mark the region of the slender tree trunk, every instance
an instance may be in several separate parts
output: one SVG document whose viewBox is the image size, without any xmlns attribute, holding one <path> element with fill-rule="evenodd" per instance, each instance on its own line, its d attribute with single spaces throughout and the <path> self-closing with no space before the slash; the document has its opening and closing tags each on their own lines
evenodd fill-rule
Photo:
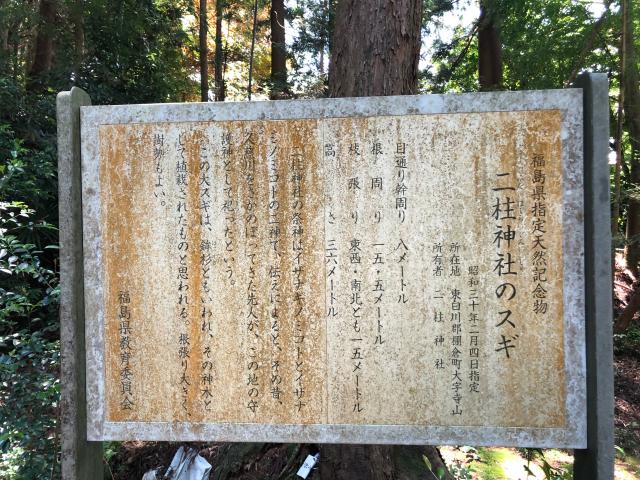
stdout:
<svg viewBox="0 0 640 480">
<path fill-rule="evenodd" d="M 19 72 L 20 47 L 17 28 L 9 35 L 12 40 L 12 78 L 14 83 L 17 83 Z"/>
<path fill-rule="evenodd" d="M 327 25 L 327 29 L 323 29 L 320 37 L 321 45 L 319 54 L 318 65 L 318 70 L 320 75 L 323 76 L 325 73 L 325 50 L 328 46 L 327 38 L 326 33 L 328 29 Z M 322 11 L 325 18 L 329 18 L 330 12 L 329 0 L 322 0 Z"/>
<path fill-rule="evenodd" d="M 3 26 L 2 31 L 0 31 L 0 53 L 2 57 L 3 58 L 8 55 L 9 37 L 9 30 L 8 26 Z"/>
<path fill-rule="evenodd" d="M 616 155 L 616 163 L 614 169 L 614 183 L 613 202 L 611 224 L 611 229 L 612 237 L 618 237 L 619 231 L 618 225 L 620 217 L 621 182 L 621 165 L 624 161 L 622 143 L 622 118 L 620 118 L 622 114 L 622 108 L 621 105 L 618 109 L 618 117 L 616 129 L 615 147 Z M 622 101 L 621 94 L 619 96 L 619 101 Z"/>
<path fill-rule="evenodd" d="M 480 90 L 487 91 L 500 89 L 502 84 L 502 48 L 499 34 L 497 26 L 497 15 L 494 0 L 481 0 L 480 5 L 480 13 L 478 35 L 478 64 L 479 82 Z"/>
<path fill-rule="evenodd" d="M 271 5 L 270 17 L 271 33 L 271 81 L 272 87 L 270 97 L 272 99 L 280 99 L 287 96 L 288 90 L 287 78 L 286 55 L 285 32 L 285 7 L 284 0 L 272 0 Z"/>
<path fill-rule="evenodd" d="M 39 19 L 34 49 L 34 57 L 27 73 L 27 90 L 32 91 L 37 90 L 45 84 L 44 77 L 52 70 L 54 51 L 54 32 L 56 12 L 57 9 L 56 0 L 40 0 L 39 9 Z"/>
<path fill-rule="evenodd" d="M 634 19 L 633 2 L 629 0 L 623 0 L 622 4 L 625 21 L 624 69 L 623 74 L 624 117 L 631 144 L 630 167 L 630 179 L 633 185 L 640 185 L 640 100 L 639 79 L 634 44 Z M 629 200 L 626 235 L 627 245 L 626 254 L 628 267 L 637 275 L 638 271 L 638 262 L 640 258 L 640 199 L 631 197 Z"/>
<path fill-rule="evenodd" d="M 343 0 L 338 2 L 336 14 L 329 69 L 329 96 L 334 97 L 412 94 L 417 91 L 418 67 L 421 33 L 422 0 L 381 0 L 374 2 L 358 0 Z M 351 445 L 322 445 L 320 449 L 320 479 L 325 480 L 374 480 L 427 478 L 426 467 L 422 459 L 422 454 L 428 458 L 434 470 L 442 466 L 447 480 L 452 478 L 448 473 L 437 448 L 429 446 Z M 419 471 L 411 469 L 410 465 L 418 465 Z"/>
<path fill-rule="evenodd" d="M 208 93 L 209 89 L 208 82 L 208 55 L 207 34 L 208 30 L 207 13 L 207 0 L 200 0 L 199 9 L 199 50 L 200 72 L 200 79 L 201 101 L 206 103 L 208 100 Z"/>
<path fill-rule="evenodd" d="M 324 75 L 324 46 L 323 49 L 319 51 L 319 55 L 318 64 L 317 65 L 320 76 Z"/>
<path fill-rule="evenodd" d="M 374 2 L 358 0 L 343 0 L 338 2 L 335 18 L 335 25 L 329 69 L 329 97 L 391 95 L 412 94 L 417 92 L 418 66 L 420 47 L 422 0 L 381 0 Z"/>
<path fill-rule="evenodd" d="M 253 8 L 253 18 L 252 35 L 250 52 L 249 65 L 249 74 L 247 92 L 248 99 L 250 102 L 252 95 L 252 89 L 253 67 L 254 55 L 256 35 L 257 24 L 257 20 L 258 0 L 255 0 Z"/>
<path fill-rule="evenodd" d="M 621 184 L 621 167 L 624 161 L 623 154 L 622 133 L 623 135 L 623 120 L 624 88 L 619 88 L 615 139 L 616 161 L 614 172 L 614 186 L 611 225 L 612 238 L 616 238 L 619 233 L 618 225 L 620 216 Z M 620 64 L 619 83 L 622 87 L 624 83 L 624 66 L 625 52 L 626 24 L 625 19 L 626 9 L 623 8 L 622 15 L 622 33 L 620 41 Z M 615 279 L 615 252 L 614 250 L 612 265 L 614 276 Z"/>
<path fill-rule="evenodd" d="M 222 24 L 224 8 L 224 0 L 216 0 L 216 18 L 215 41 L 215 56 L 214 60 L 215 68 L 215 101 L 224 101 L 226 96 L 223 72 L 223 54 L 222 31 Z"/>
<path fill-rule="evenodd" d="M 8 60 L 10 55 L 9 52 L 9 41 L 8 43 L 9 35 L 9 29 L 4 27 L 0 31 L 0 73 L 4 74 L 7 70 Z"/>
<path fill-rule="evenodd" d="M 9 23 L 8 18 L 4 18 L 0 17 L 0 75 L 5 75 L 8 71 L 8 67 L 10 54 L 9 45 Z M 3 11 L 7 8 L 7 0 L 0 0 L 0 15 L 3 15 Z"/>
<path fill-rule="evenodd" d="M 85 43 L 84 28 L 84 0 L 75 0 L 72 13 L 74 30 L 74 60 L 73 71 L 74 83 L 78 84 L 80 77 L 80 72 L 81 66 L 84 60 Z"/>
</svg>

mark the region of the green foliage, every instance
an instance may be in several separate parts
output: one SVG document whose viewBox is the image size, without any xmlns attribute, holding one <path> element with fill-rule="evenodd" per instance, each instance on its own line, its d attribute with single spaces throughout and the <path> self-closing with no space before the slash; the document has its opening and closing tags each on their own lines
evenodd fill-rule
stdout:
<svg viewBox="0 0 640 480">
<path fill-rule="evenodd" d="M 588 9 L 587 3 L 568 0 L 496 0 L 492 3 L 503 47 L 504 90 L 562 88 L 575 70 L 593 69 L 599 71 L 613 71 L 616 61 L 612 55 L 615 50 L 616 34 L 613 30 L 618 14 L 610 11 L 594 39 L 593 48 L 586 48 L 596 23 Z M 435 43 L 433 50 L 433 65 L 423 73 L 423 89 L 436 92 L 463 91 L 474 91 L 478 89 L 478 57 L 476 27 L 475 23 L 467 28 L 459 27 L 450 43 Z"/>
<path fill-rule="evenodd" d="M 526 474 L 536 476 L 529 467 L 531 463 L 535 461 L 541 468 L 545 476 L 545 480 L 571 480 L 573 476 L 571 469 L 562 467 L 553 467 L 546 458 L 542 449 L 534 448 L 524 448 L 519 450 L 522 452 L 528 463 L 525 467 Z"/>
<path fill-rule="evenodd" d="M 154 1 L 120 0 L 116 1 L 86 0 L 85 30 L 87 50 L 77 83 L 87 91 L 95 104 L 112 104 L 184 101 L 195 94 L 197 85 L 189 76 L 191 72 L 185 54 L 195 48 L 192 40 L 182 27 L 181 18 L 188 13 L 192 3 L 185 1 Z"/>
<path fill-rule="evenodd" d="M 441 26 L 440 17 L 445 13 L 450 11 L 454 8 L 455 4 L 459 4 L 461 0 L 423 0 L 422 19 L 422 29 L 424 33 L 430 33 L 433 29 Z"/>
<path fill-rule="evenodd" d="M 0 271 L 3 275 L 0 285 L 0 304 L 2 308 L 0 312 L 0 321 L 3 328 L 9 328 L 13 329 L 26 323 L 55 323 L 55 310 L 49 308 L 57 304 L 58 294 L 56 273 L 42 265 L 42 258 L 43 252 L 37 249 L 35 245 L 30 243 L 24 243 L 20 238 L 6 233 L 13 230 L 20 231 L 25 227 L 25 223 L 29 222 L 29 216 L 32 211 L 27 209 L 25 205 L 15 202 L 10 204 L 0 203 L 0 230 L 4 232 L 0 239 Z M 56 249 L 56 245 L 48 245 L 48 249 Z M 44 228 L 52 228 L 49 224 Z"/>
<path fill-rule="evenodd" d="M 57 24 L 48 26 L 54 37 L 56 47 L 54 68 L 41 80 L 45 88 L 27 91 L 28 48 L 2 49 L 2 32 L 8 32 L 9 45 L 32 41 L 39 21 L 37 3 L 8 0 L 0 4 L 0 479 L 59 478 L 59 442 L 57 438 L 59 393 L 58 254 L 58 225 L 55 96 L 57 91 L 70 88 L 72 81 L 89 92 L 94 103 L 133 103 L 183 101 L 192 98 L 197 84 L 191 78 L 192 69 L 188 60 L 193 50 L 192 37 L 182 28 L 182 19 L 193 7 L 190 1 L 150 0 L 89 0 L 82 2 L 84 41 L 81 64 L 77 65 L 72 26 L 78 2 L 71 0 L 56 1 Z"/>
<path fill-rule="evenodd" d="M 30 479 L 55 473 L 57 468 L 56 412 L 60 388 L 58 375 L 59 353 L 57 310 L 59 296 L 58 281 L 53 265 L 57 250 L 57 230 L 46 218 L 56 219 L 56 179 L 52 145 L 40 151 L 28 149 L 7 124 L 0 124 L 0 198 L 14 200 L 0 202 L 0 406 L 0 470 L 7 479 Z M 26 204 L 38 205 L 40 215 Z"/>
<path fill-rule="evenodd" d="M 473 480 L 473 474 L 471 470 L 466 466 L 458 463 L 453 463 L 455 464 L 449 466 L 449 471 L 453 477 L 457 480 Z"/>
<path fill-rule="evenodd" d="M 113 480 L 114 474 L 120 473 L 114 464 L 113 471 L 111 465 L 116 462 L 117 457 L 118 453 L 122 446 L 122 442 L 108 441 L 103 443 L 103 461 L 106 467 L 104 471 L 104 480 Z"/>
<path fill-rule="evenodd" d="M 12 231 L 27 241 L 41 246 L 45 242 L 55 242 L 55 230 L 51 224 L 57 222 L 57 176 L 54 147 L 49 143 L 38 149 L 30 149 L 25 147 L 25 140 L 17 138 L 8 125 L 0 124 L 0 159 L 0 188 L 1 198 L 28 204 L 31 209 L 28 221 L 19 225 L 14 225 Z"/>
<path fill-rule="evenodd" d="M 456 93 L 474 91 L 478 89 L 477 68 L 478 61 L 477 42 L 477 31 L 473 25 L 467 32 L 461 25 L 455 28 L 454 37 L 450 43 L 444 43 L 438 40 L 434 42 L 432 57 L 432 64 L 420 73 L 420 90 L 436 93 L 442 93 L 447 92 Z"/>
<path fill-rule="evenodd" d="M 635 322 L 623 333 L 614 335 L 614 351 L 616 355 L 626 355 L 640 357 L 640 323 Z"/>
<path fill-rule="evenodd" d="M 503 451 L 486 448 L 478 448 L 478 454 L 481 460 L 480 462 L 475 462 L 473 466 L 473 471 L 479 474 L 479 477 L 488 479 L 493 478 L 506 478 L 505 473 L 501 466 L 504 462 L 507 456 Z"/>
<path fill-rule="evenodd" d="M 0 160 L 4 163 L 7 154 L 15 140 L 31 147 L 36 147 L 44 150 L 53 158 L 55 154 L 55 94 L 51 92 L 25 95 L 24 87 L 19 83 L 7 77 L 0 76 L 0 123 L 4 132 L 0 141 Z"/>
<path fill-rule="evenodd" d="M 560 88 L 570 75 L 585 39 L 589 32 L 586 27 L 591 21 L 585 5 L 570 1 L 541 2 L 528 0 L 519 2 L 504 2 L 499 13 L 501 20 L 501 35 L 504 40 L 505 88 L 514 90 L 521 89 Z M 545 48 L 540 48 L 544 42 Z"/>
<path fill-rule="evenodd" d="M 6 472 L 6 479 L 29 479 L 55 473 L 57 466 L 56 458 L 57 454 L 56 410 L 59 402 L 59 349 L 57 317 L 57 308 L 59 295 L 57 274 L 44 265 L 44 252 L 31 243 L 25 243 L 18 235 L 26 231 L 37 231 L 42 228 L 50 230 L 51 225 L 34 225 L 30 218 L 33 213 L 25 204 L 18 202 L 2 203 L 0 205 L 0 406 L 0 472 Z"/>
<path fill-rule="evenodd" d="M 289 12 L 290 21 L 296 26 L 296 35 L 291 46 L 291 51 L 293 63 L 293 75 L 296 91 L 300 93 L 304 92 L 301 96 L 324 96 L 327 88 L 327 70 L 329 54 L 332 42 L 334 17 L 337 4 L 336 0 L 301 0 Z"/>
<path fill-rule="evenodd" d="M 59 362 L 59 341 L 47 339 L 47 330 L 33 331 L 22 329 L 16 333 L 0 335 L 0 405 L 0 473 L 0 478 L 11 480 L 42 478 L 59 478 L 57 456 L 59 445 L 56 428 L 57 424 L 56 412 L 58 407 L 60 387 L 57 371 Z"/>
<path fill-rule="evenodd" d="M 225 4 L 223 28 L 224 33 L 223 37 L 223 74 L 225 78 L 227 99 L 238 100 L 246 100 L 248 95 L 247 91 L 251 44 L 253 33 L 253 20 L 254 0 L 226 0 Z M 256 95 L 255 99 L 267 99 L 272 87 L 270 78 L 271 70 L 271 45 L 269 36 L 270 22 L 270 0 L 257 0 L 256 34 L 254 49 L 252 72 L 252 95 Z M 290 11 L 285 11 L 285 15 L 290 15 Z"/>
<path fill-rule="evenodd" d="M 434 471 L 434 468 L 426 455 L 423 455 L 422 457 L 425 464 L 429 472 L 439 480 L 442 480 L 445 476 L 445 471 L 443 467 L 437 467 Z"/>
</svg>

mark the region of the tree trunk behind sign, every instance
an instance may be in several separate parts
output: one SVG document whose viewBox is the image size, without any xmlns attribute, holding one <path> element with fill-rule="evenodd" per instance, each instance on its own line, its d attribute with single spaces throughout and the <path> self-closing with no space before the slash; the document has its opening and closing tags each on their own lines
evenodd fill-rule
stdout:
<svg viewBox="0 0 640 480">
<path fill-rule="evenodd" d="M 480 3 L 480 13 L 478 35 L 478 64 L 479 82 L 480 90 L 485 91 L 500 89 L 502 82 L 502 48 L 499 34 L 497 26 L 497 18 L 496 5 L 493 0 L 482 0 Z"/>
<path fill-rule="evenodd" d="M 9 70 L 10 49 L 9 48 L 9 31 L 10 31 L 8 18 L 0 18 L 0 75 L 7 75 Z M 7 0 L 0 0 L 0 14 L 4 14 L 5 9 L 8 9 Z"/>
<path fill-rule="evenodd" d="M 382 0 L 375 2 L 356 0 L 340 0 L 337 6 L 334 35 L 329 68 L 329 96 L 334 97 L 416 94 L 417 90 L 421 29 L 422 0 Z M 452 479 L 436 447 L 426 446 L 355 445 L 322 445 L 320 449 L 320 476 L 322 480 L 414 479 L 426 477 L 429 473 L 423 455 L 427 457 L 434 472 L 441 469 L 444 473 L 443 479 Z"/>
<path fill-rule="evenodd" d="M 624 118 L 631 145 L 630 166 L 630 180 L 633 185 L 640 185 L 640 101 L 639 76 L 634 41 L 634 21 L 638 13 L 638 9 L 631 0 L 623 0 L 625 24 L 623 80 Z M 629 199 L 626 238 L 627 243 L 626 256 L 627 264 L 637 275 L 640 256 L 640 199 L 633 195 Z"/>
<path fill-rule="evenodd" d="M 207 10 L 207 0 L 200 0 L 199 11 L 199 52 L 200 74 L 201 100 L 203 102 L 208 102 L 208 50 L 207 37 L 208 33 Z"/>
<path fill-rule="evenodd" d="M 33 61 L 30 66 L 27 75 L 27 90 L 33 91 L 43 88 L 46 83 L 44 78 L 52 69 L 54 53 L 54 35 L 55 21 L 57 6 L 55 0 L 41 0 L 39 6 L 39 19 L 35 41 Z"/>
<path fill-rule="evenodd" d="M 270 95 L 271 99 L 279 99 L 286 95 L 288 90 L 287 81 L 286 53 L 285 36 L 285 7 L 284 0 L 272 0 L 271 5 L 270 17 L 271 33 L 271 80 L 272 86 Z"/>
<path fill-rule="evenodd" d="M 71 5 L 71 13 L 74 36 L 73 74 L 75 85 L 79 83 L 81 65 L 84 59 L 85 42 L 84 23 L 84 13 L 85 9 L 83 0 L 75 0 Z"/>
<path fill-rule="evenodd" d="M 414 94 L 417 90 L 419 51 L 420 53 L 422 0 L 383 0 L 372 2 L 357 0 L 340 0 L 335 15 L 335 28 L 329 68 L 329 96 L 334 97 L 369 96 Z"/>
<path fill-rule="evenodd" d="M 216 0 L 216 17 L 215 40 L 215 56 L 214 60 L 215 66 L 215 101 L 224 101 L 226 96 L 223 72 L 223 53 L 222 30 L 222 24 L 224 8 L 224 0 Z"/>
</svg>

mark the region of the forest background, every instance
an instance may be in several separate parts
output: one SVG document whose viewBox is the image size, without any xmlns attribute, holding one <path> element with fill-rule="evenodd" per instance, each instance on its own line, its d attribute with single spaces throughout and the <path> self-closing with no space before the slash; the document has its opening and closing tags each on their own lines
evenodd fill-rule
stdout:
<svg viewBox="0 0 640 480">
<path fill-rule="evenodd" d="M 582 71 L 606 72 L 610 83 L 610 148 L 613 254 L 616 260 L 615 309 L 616 355 L 640 359 L 640 289 L 637 282 L 640 253 L 640 92 L 638 72 L 640 65 L 640 5 L 631 0 L 407 0 L 394 2 L 395 10 L 374 11 L 378 2 L 339 0 L 0 0 L 0 479 L 59 478 L 59 413 L 58 226 L 55 94 L 76 85 L 88 91 L 94 105 L 105 104 L 312 98 L 330 96 L 467 92 L 483 90 L 551 89 L 568 87 Z M 386 60 L 407 63 L 390 85 L 376 75 L 370 62 L 347 49 L 350 43 L 362 48 L 377 33 L 396 32 L 396 38 L 380 37 L 390 53 Z M 618 450 L 639 455 L 640 425 L 632 419 L 618 425 Z M 354 23 L 355 11 L 376 21 Z M 114 456 L 123 446 L 108 445 L 107 458 Z M 353 79 L 368 78 L 366 84 L 349 83 Z M 398 34 L 403 23 L 409 34 Z"/>
</svg>

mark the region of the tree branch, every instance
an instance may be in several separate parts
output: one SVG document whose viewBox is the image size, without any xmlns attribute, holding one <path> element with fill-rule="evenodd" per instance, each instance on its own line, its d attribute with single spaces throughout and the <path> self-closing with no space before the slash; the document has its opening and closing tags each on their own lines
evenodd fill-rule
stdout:
<svg viewBox="0 0 640 480">
<path fill-rule="evenodd" d="M 588 53 L 592 51 L 595 41 L 607 18 L 609 13 L 610 2 L 605 2 L 605 10 L 599 19 L 594 23 L 591 31 L 585 42 L 572 71 L 568 79 L 564 84 L 566 88 L 575 81 L 580 70 Z"/>
<path fill-rule="evenodd" d="M 454 72 L 458 67 L 461 62 L 466 55 L 470 47 L 471 43 L 475 37 L 479 27 L 479 23 L 477 21 L 466 38 L 466 43 L 463 49 L 451 65 L 446 72 L 446 76 L 438 76 L 437 83 L 444 82 L 448 82 L 452 77 Z"/>
</svg>

